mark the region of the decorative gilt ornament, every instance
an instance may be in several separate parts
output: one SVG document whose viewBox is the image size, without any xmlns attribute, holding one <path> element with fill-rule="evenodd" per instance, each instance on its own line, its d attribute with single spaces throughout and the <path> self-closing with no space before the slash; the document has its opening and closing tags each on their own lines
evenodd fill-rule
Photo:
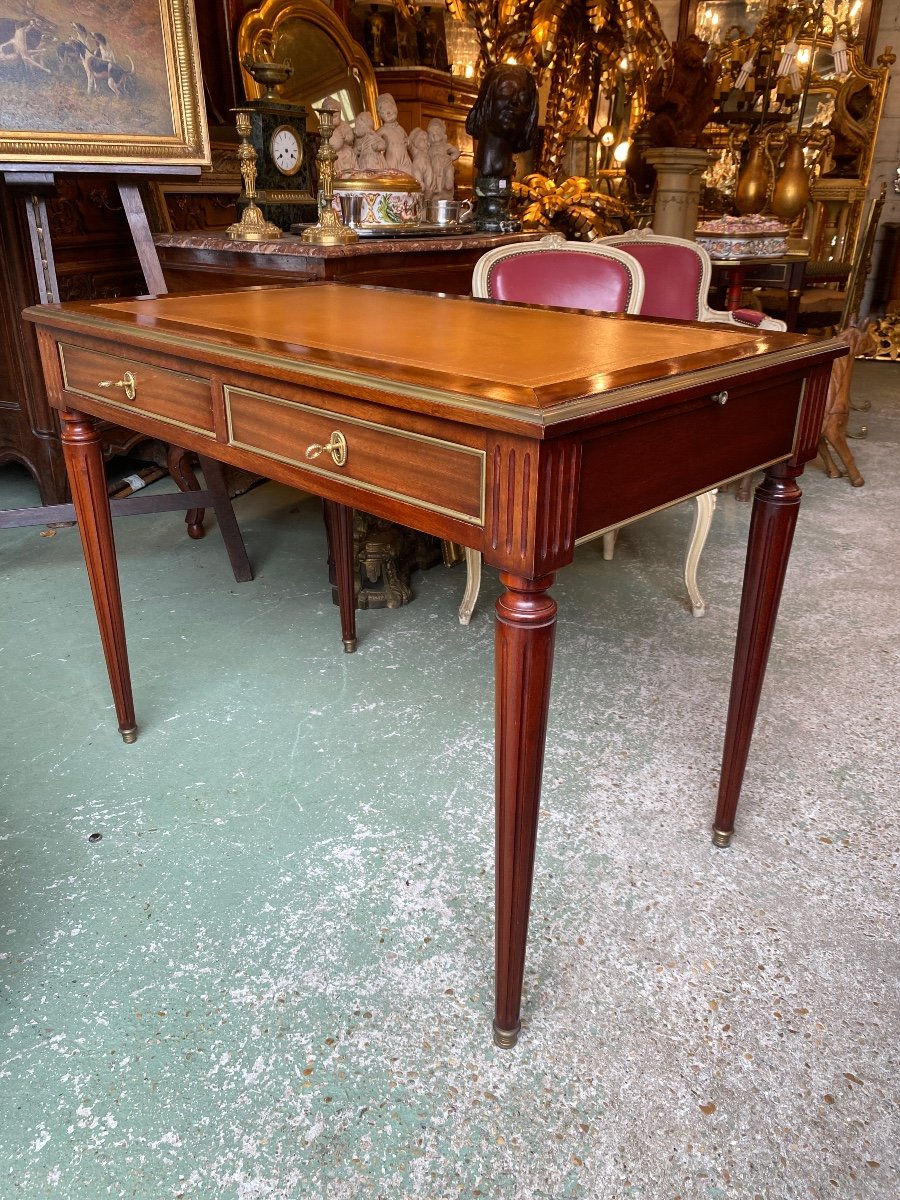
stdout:
<svg viewBox="0 0 900 1200">
<path fill-rule="evenodd" d="M 267 220 L 255 202 L 256 198 L 256 152 L 249 140 L 251 129 L 251 116 L 248 110 L 236 110 L 236 127 L 241 140 L 238 155 L 246 205 L 238 222 L 228 227 L 226 233 L 232 240 L 261 241 L 278 240 L 282 233 L 280 228 Z"/>
<path fill-rule="evenodd" d="M 344 225 L 333 204 L 334 163 L 337 153 L 330 141 L 334 128 L 335 114 L 340 111 L 340 106 L 334 100 L 326 99 L 316 111 L 319 122 L 320 145 L 317 155 L 318 171 L 318 221 L 315 226 L 303 231 L 302 240 L 307 243 L 322 245 L 342 245 L 356 243 L 359 239 L 359 234 Z"/>
<path fill-rule="evenodd" d="M 745 164 L 738 178 L 735 193 L 735 208 L 740 215 L 760 213 L 766 205 L 771 184 L 771 172 L 762 137 L 755 136 L 750 139 L 750 151 Z"/>
<path fill-rule="evenodd" d="M 809 176 L 802 145 L 797 135 L 791 135 L 788 140 L 781 172 L 776 180 L 770 204 L 772 212 L 789 226 L 806 207 L 810 194 Z"/>
<path fill-rule="evenodd" d="M 633 223 L 633 214 L 622 201 L 603 193 L 592 190 L 590 181 L 583 177 L 571 177 L 558 185 L 545 175 L 536 173 L 527 176 L 520 182 L 514 181 L 512 187 L 519 217 L 526 229 L 557 230 L 573 240 L 591 242 L 610 234 L 622 232 Z"/>
<path fill-rule="evenodd" d="M 263 101 L 272 102 L 277 102 L 279 98 L 276 93 L 275 89 L 284 83 L 293 74 L 293 66 L 289 61 L 275 62 L 267 59 L 259 60 L 253 60 L 248 52 L 241 59 L 241 64 L 247 72 L 264 89 Z"/>
<path fill-rule="evenodd" d="M 599 90 L 609 92 L 618 84 L 630 100 L 635 121 L 642 114 L 645 83 L 670 57 L 671 51 L 654 4 L 646 0 L 446 0 L 452 17 L 468 20 L 474 29 L 481 49 L 480 73 L 487 66 L 510 60 L 529 67 L 537 75 L 539 83 L 549 74 L 544 136 L 539 171 L 553 177 L 558 172 L 567 140 L 584 124 L 589 104 Z M 618 65 L 624 60 L 628 63 L 623 71 Z"/>
</svg>

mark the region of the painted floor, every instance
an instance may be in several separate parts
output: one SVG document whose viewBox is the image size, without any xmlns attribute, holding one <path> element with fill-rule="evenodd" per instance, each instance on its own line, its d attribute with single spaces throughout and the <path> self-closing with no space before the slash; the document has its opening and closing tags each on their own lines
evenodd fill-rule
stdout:
<svg viewBox="0 0 900 1200">
<path fill-rule="evenodd" d="M 117 533 L 140 737 L 127 747 L 117 735 L 75 528 L 1 533 L 0 744 L 0 1198 L 321 1200 L 570 1200 L 895 1200 L 900 1193 L 898 906 L 900 662 L 900 374 L 895 364 L 858 363 L 855 395 L 872 400 L 868 438 L 852 443 L 867 484 L 858 490 L 811 467 L 732 848 L 714 850 L 710 838 L 749 506 L 723 494 L 699 573 L 709 613 L 691 618 L 679 578 L 692 512 L 685 505 L 624 531 L 611 563 L 591 543 L 557 579 L 560 619 L 520 1045 L 508 1052 L 491 1045 L 493 860 L 492 608 L 499 584 L 489 571 L 471 627 L 456 623 L 464 567 L 417 573 L 410 606 L 359 614 L 360 652 L 344 656 L 326 574 L 319 502 L 268 483 L 235 502 L 257 579 L 235 585 L 214 527 L 200 544 L 183 536 L 180 513 L 119 521 Z M 37 502 L 24 470 L 0 468 L 0 506 Z"/>
</svg>

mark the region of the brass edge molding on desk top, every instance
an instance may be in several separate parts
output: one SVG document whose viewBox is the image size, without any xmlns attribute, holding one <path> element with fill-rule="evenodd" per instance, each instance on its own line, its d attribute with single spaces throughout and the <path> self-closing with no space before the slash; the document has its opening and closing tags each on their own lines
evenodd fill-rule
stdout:
<svg viewBox="0 0 900 1200">
<path fill-rule="evenodd" d="M 817 341 L 808 347 L 793 347 L 787 350 L 773 351 L 761 356 L 732 362 L 722 367 L 701 369 L 669 378 L 661 378 L 612 390 L 606 393 L 607 398 L 615 397 L 615 401 L 607 404 L 604 411 L 610 411 L 651 397 L 664 389 L 668 397 L 676 398 L 681 392 L 729 381 L 734 382 L 747 376 L 787 362 L 798 363 L 807 358 L 819 355 L 823 349 L 843 344 L 836 337 Z M 543 409 L 541 414 L 547 426 L 594 411 L 590 395 L 586 397 Z M 667 383 L 671 386 L 661 387 Z"/>
<path fill-rule="evenodd" d="M 292 364 L 297 373 L 308 378 L 390 392 L 444 407 L 465 407 L 475 413 L 503 418 L 505 424 L 515 422 L 541 430 L 596 411 L 596 395 L 605 397 L 604 411 L 609 411 L 650 398 L 661 392 L 673 398 L 685 391 L 729 381 L 789 362 L 800 362 L 841 344 L 837 338 L 813 340 L 808 346 L 795 346 L 673 376 L 662 376 L 637 384 L 614 388 L 602 393 L 595 392 L 543 408 L 530 408 L 488 399 L 476 394 L 408 383 L 362 372 L 301 359 Z M 274 352 L 231 347 L 178 333 L 123 325 L 107 318 L 83 312 L 71 313 L 55 307 L 48 325 L 71 324 L 81 331 L 114 332 L 120 335 L 127 328 L 130 346 L 139 343 L 164 351 L 181 347 L 195 351 L 215 350 L 224 356 L 237 359 L 238 370 L 242 364 L 285 368 L 285 357 Z M 40 308 L 26 310 L 42 325 Z"/>
<path fill-rule="evenodd" d="M 400 500 L 418 507 L 452 517 L 468 524 L 484 527 L 487 454 L 485 450 L 445 439 L 418 433 L 332 412 L 251 389 L 225 384 L 223 388 L 229 444 L 327 478 L 343 478 L 353 485 L 364 490 Z M 232 394 L 252 397 L 293 410 L 303 411 L 320 418 L 327 417 L 341 424 L 382 432 L 391 437 L 443 447 L 453 452 L 471 456 L 479 465 L 479 480 L 478 514 L 476 516 L 442 506 L 426 503 L 407 493 L 387 489 L 332 470 L 319 468 L 307 459 L 294 459 L 239 440 L 234 437 L 231 400 Z"/>
</svg>

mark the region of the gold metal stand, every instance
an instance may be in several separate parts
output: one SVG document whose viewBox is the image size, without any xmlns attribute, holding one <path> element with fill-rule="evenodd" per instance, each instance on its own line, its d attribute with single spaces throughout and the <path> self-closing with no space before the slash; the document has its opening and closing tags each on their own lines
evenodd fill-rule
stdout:
<svg viewBox="0 0 900 1200">
<path fill-rule="evenodd" d="M 281 229 L 276 225 L 266 220 L 265 216 L 256 204 L 256 151 L 249 141 L 251 126 L 250 113 L 246 110 L 236 110 L 236 126 L 241 142 L 238 152 L 241 173 L 244 185 L 244 197 L 247 203 L 239 221 L 227 228 L 226 233 L 232 240 L 267 241 L 279 239 L 282 235 Z"/>
<path fill-rule="evenodd" d="M 304 230 L 302 240 L 307 243 L 321 245 L 343 245 L 356 243 L 359 239 L 358 234 L 343 224 L 340 216 L 333 206 L 334 159 L 338 156 L 330 141 L 334 128 L 335 113 L 340 111 L 339 105 L 331 99 L 326 99 L 320 108 L 315 110 L 319 121 L 319 147 L 316 158 L 318 166 L 318 221 L 315 227 Z"/>
</svg>

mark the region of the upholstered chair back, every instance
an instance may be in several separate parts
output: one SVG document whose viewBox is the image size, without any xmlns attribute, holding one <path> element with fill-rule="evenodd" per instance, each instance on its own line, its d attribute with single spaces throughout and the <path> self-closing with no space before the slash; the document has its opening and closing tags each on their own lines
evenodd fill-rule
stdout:
<svg viewBox="0 0 900 1200">
<path fill-rule="evenodd" d="M 702 248 L 687 242 L 677 244 L 666 238 L 652 241 L 635 239 L 615 242 L 616 247 L 626 251 L 640 262 L 645 275 L 645 287 L 641 315 L 654 317 L 699 320 L 701 312 L 701 300 L 705 301 L 709 286 L 709 270 L 704 271 L 704 258 L 698 251 Z"/>
<path fill-rule="evenodd" d="M 566 242 L 557 238 L 549 238 L 539 242 L 502 247 L 490 251 L 477 262 L 473 276 L 473 296 L 510 302 L 582 309 L 600 312 L 635 313 L 640 311 L 644 290 L 643 274 L 637 261 L 628 254 L 616 248 L 587 243 Z"/>
<path fill-rule="evenodd" d="M 640 313 L 644 316 L 717 322 L 743 327 L 782 331 L 787 328 L 785 322 L 750 309 L 718 310 L 709 307 L 708 296 L 711 278 L 711 260 L 705 248 L 693 241 L 666 235 L 656 235 L 649 229 L 603 238 L 600 244 L 625 251 L 641 264 L 645 281 L 644 296 Z"/>
</svg>

